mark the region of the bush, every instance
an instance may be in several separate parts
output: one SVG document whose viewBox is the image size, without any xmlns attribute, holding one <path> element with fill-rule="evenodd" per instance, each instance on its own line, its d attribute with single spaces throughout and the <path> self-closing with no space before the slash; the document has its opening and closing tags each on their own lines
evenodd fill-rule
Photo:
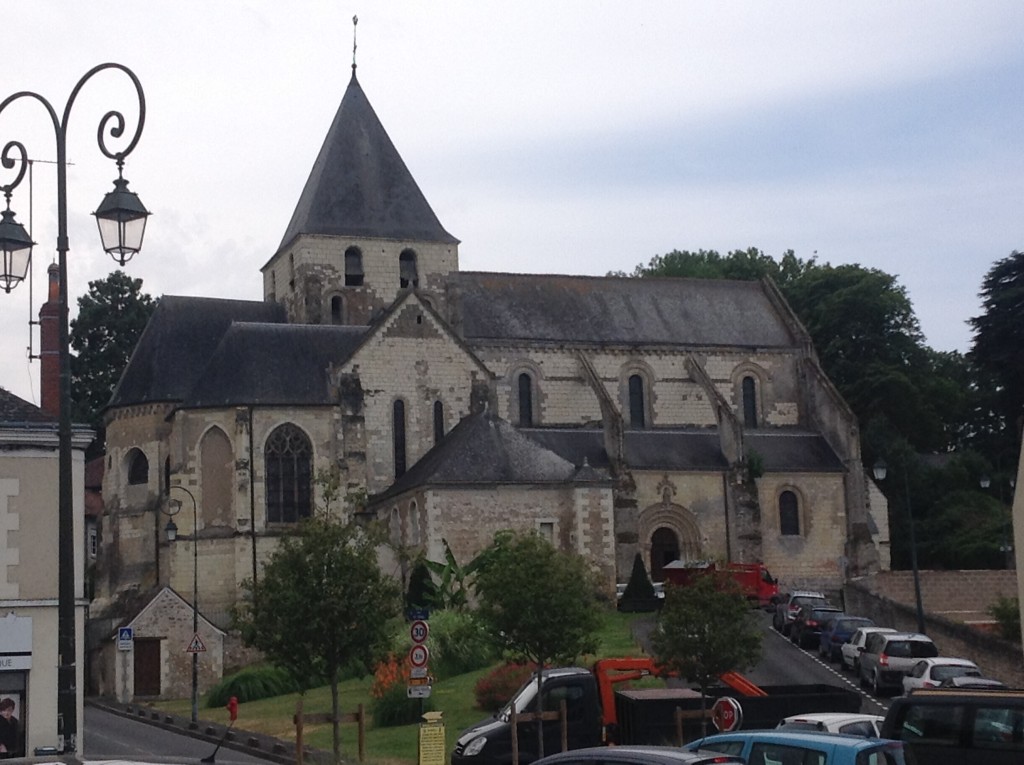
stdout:
<svg viewBox="0 0 1024 765">
<path fill-rule="evenodd" d="M 428 643 L 432 673 L 439 679 L 452 677 L 489 666 L 497 659 L 498 655 L 491 636 L 472 613 L 448 609 L 436 612 L 430 617 Z"/>
<path fill-rule="evenodd" d="M 371 710 L 374 727 L 378 728 L 399 726 L 419 722 L 422 712 L 432 709 L 431 699 L 412 699 L 407 697 L 407 688 L 410 676 L 410 670 L 406 659 L 391 653 L 387 659 L 377 665 L 371 690 Z"/>
<path fill-rule="evenodd" d="M 640 553 L 637 553 L 634 558 L 630 579 L 624 592 L 618 603 L 618 610 L 622 612 L 652 612 L 658 610 L 661 605 L 660 599 L 656 596 L 654 588 L 648 575 Z"/>
<path fill-rule="evenodd" d="M 272 665 L 257 665 L 245 668 L 223 679 L 209 691 L 206 701 L 207 708 L 217 708 L 225 706 L 231 697 L 235 695 L 240 703 L 297 692 L 301 689 L 288 672 Z M 322 679 L 310 680 L 309 687 L 315 687 L 322 684 Z"/>
<path fill-rule="evenodd" d="M 474 688 L 477 708 L 487 712 L 497 712 L 512 696 L 534 673 L 536 668 L 535 664 L 508 663 L 497 668 L 487 675 L 478 680 Z"/>
<path fill-rule="evenodd" d="M 1000 596 L 995 603 L 989 607 L 988 612 L 997 621 L 999 633 L 1003 638 L 1021 643 L 1020 603 L 1019 598 Z"/>
</svg>

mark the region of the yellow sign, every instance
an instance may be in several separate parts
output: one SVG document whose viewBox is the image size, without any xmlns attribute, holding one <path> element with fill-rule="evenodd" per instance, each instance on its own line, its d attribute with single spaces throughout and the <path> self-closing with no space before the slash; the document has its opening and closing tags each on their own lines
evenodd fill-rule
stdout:
<svg viewBox="0 0 1024 765">
<path fill-rule="evenodd" d="M 410 677 L 407 683 L 409 686 L 430 685 L 431 678 L 427 676 L 421 677 Z"/>
<path fill-rule="evenodd" d="M 445 753 L 445 726 L 441 719 L 441 712 L 431 712 L 423 715 L 428 721 L 420 724 L 418 740 L 418 765 L 445 765 L 446 758 Z"/>
</svg>

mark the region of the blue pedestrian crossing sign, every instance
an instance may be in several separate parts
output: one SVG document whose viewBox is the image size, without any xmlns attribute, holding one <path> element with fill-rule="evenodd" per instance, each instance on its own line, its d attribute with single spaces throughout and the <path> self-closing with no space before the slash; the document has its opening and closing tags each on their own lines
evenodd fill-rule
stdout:
<svg viewBox="0 0 1024 765">
<path fill-rule="evenodd" d="M 120 627 L 118 629 L 117 646 L 119 651 L 130 651 L 133 647 L 133 627 Z"/>
</svg>

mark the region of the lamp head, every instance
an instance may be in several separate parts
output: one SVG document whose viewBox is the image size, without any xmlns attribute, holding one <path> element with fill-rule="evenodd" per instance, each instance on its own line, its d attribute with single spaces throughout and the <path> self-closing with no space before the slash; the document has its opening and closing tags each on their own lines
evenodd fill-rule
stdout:
<svg viewBox="0 0 1024 765">
<path fill-rule="evenodd" d="M 121 174 L 123 161 L 118 159 L 119 178 L 114 181 L 114 190 L 107 193 L 94 214 L 97 220 L 103 248 L 122 266 L 136 253 L 141 249 L 147 219 L 150 213 L 141 202 L 136 194 L 128 190 L 128 183 Z"/>
<path fill-rule="evenodd" d="M 887 475 L 887 466 L 884 460 L 879 459 L 874 465 L 872 469 L 873 475 L 876 481 L 884 481 Z"/>
<path fill-rule="evenodd" d="M 31 260 L 31 249 L 34 244 L 23 226 L 15 220 L 15 214 L 10 208 L 10 187 L 3 187 L 7 205 L 5 210 L 0 215 L 0 258 L 2 258 L 2 270 L 0 270 L 0 286 L 8 293 L 25 279 Z"/>
<path fill-rule="evenodd" d="M 172 518 L 165 527 L 165 531 L 167 538 L 168 542 L 174 542 L 177 536 L 177 527 Z"/>
</svg>

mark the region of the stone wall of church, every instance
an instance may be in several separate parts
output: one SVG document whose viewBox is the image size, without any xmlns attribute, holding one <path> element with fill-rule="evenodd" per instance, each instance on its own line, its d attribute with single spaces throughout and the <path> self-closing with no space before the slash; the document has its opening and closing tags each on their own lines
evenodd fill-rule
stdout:
<svg viewBox="0 0 1024 765">
<path fill-rule="evenodd" d="M 368 324 L 374 316 L 393 302 L 400 292 L 399 257 L 403 251 L 412 250 L 415 254 L 419 288 L 432 296 L 437 301 L 441 300 L 443 276 L 458 270 L 458 248 L 456 244 L 442 244 L 375 239 L 347 239 L 318 235 L 301 235 L 288 250 L 279 254 L 263 268 L 264 299 L 283 303 L 291 323 L 332 324 L 332 297 L 341 297 L 343 306 L 341 324 Z M 363 285 L 359 287 L 345 287 L 345 251 L 352 246 L 358 248 L 362 255 Z"/>
</svg>

